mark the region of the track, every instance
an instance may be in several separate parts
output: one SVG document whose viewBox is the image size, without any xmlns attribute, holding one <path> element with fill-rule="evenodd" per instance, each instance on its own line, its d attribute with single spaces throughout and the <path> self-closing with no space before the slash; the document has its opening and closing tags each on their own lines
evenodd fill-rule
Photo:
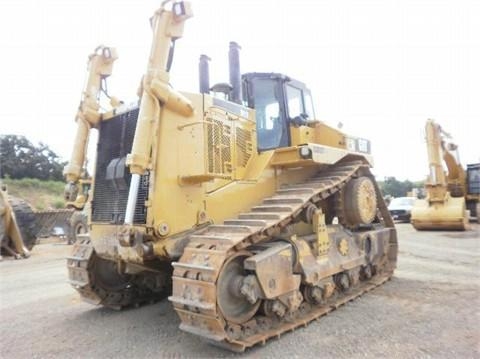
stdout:
<svg viewBox="0 0 480 359">
<path fill-rule="evenodd" d="M 112 309 L 119 310 L 126 307 L 135 307 L 147 303 L 152 303 L 164 298 L 166 296 L 168 280 L 166 279 L 161 286 L 154 288 L 145 284 L 148 280 L 148 275 L 133 275 L 119 274 L 115 262 L 105 260 L 96 255 L 94 248 L 90 242 L 88 235 L 78 235 L 78 239 L 74 246 L 71 256 L 67 257 L 67 265 L 70 284 L 78 291 L 84 301 L 97 305 L 101 304 Z M 165 271 L 163 275 L 165 278 L 169 276 L 169 271 Z M 150 275 L 157 275 L 155 272 Z"/>
<path fill-rule="evenodd" d="M 240 214 L 238 218 L 224 221 L 224 225 L 213 225 L 190 237 L 190 241 L 179 261 L 174 264 L 173 293 L 170 298 L 181 320 L 181 329 L 208 339 L 219 345 L 234 351 L 242 351 L 257 344 L 264 344 L 267 340 L 304 325 L 381 284 L 390 278 L 395 267 L 397 246 L 396 235 L 391 236 L 389 244 L 389 260 L 376 269 L 375 275 L 344 292 L 339 291 L 330 301 L 321 305 L 311 305 L 304 300 L 297 312 L 282 318 L 274 318 L 261 315 L 257 315 L 247 322 L 239 324 L 231 323 L 225 319 L 217 302 L 217 282 L 223 267 L 228 260 L 255 244 L 267 241 L 298 219 L 305 208 L 313 203 L 317 203 L 340 191 L 348 181 L 358 175 L 368 176 L 373 179 L 378 200 L 378 216 L 384 227 L 394 227 L 383 200 L 367 165 L 357 161 L 331 166 L 306 182 L 288 186 L 277 191 L 275 195 L 265 199 L 261 205 L 254 207 L 247 213 Z"/>
</svg>

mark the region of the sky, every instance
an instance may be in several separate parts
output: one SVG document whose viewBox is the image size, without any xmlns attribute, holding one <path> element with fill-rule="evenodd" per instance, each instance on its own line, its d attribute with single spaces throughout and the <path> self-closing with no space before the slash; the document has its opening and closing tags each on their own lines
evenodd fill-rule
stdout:
<svg viewBox="0 0 480 359">
<path fill-rule="evenodd" d="M 194 17 L 186 22 L 184 36 L 177 44 L 171 74 L 171 84 L 179 91 L 198 92 L 198 60 L 200 53 L 210 56 L 211 83 L 228 82 L 228 42 L 235 41 L 241 45 L 241 72 L 282 72 L 305 83 L 312 90 L 317 118 L 335 127 L 341 121 L 344 132 L 371 140 L 377 178 L 394 175 L 397 179 L 421 180 L 428 172 L 424 130 L 426 119 L 433 118 L 451 134 L 458 146 L 462 164 L 480 162 L 480 24 L 480 1 L 370 0 L 255 1 L 247 0 L 192 0 Z M 119 55 L 108 83 L 109 93 L 127 102 L 134 101 L 141 76 L 145 72 L 151 41 L 150 17 L 162 1 L 139 0 L 2 0 L 0 7 L 0 77 L 0 134 L 21 134 L 33 141 L 46 143 L 65 160 L 69 159 L 76 127 L 74 120 L 85 78 L 87 57 L 99 43 L 116 47 Z"/>
</svg>

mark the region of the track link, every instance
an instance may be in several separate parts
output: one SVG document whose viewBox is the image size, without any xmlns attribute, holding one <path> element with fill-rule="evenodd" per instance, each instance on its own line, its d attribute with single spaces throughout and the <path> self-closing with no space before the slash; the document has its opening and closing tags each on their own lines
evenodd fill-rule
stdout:
<svg viewBox="0 0 480 359">
<path fill-rule="evenodd" d="M 262 204 L 254 207 L 248 212 L 240 214 L 237 218 L 224 221 L 224 225 L 212 225 L 190 237 L 190 241 L 179 261 L 174 263 L 173 286 L 172 296 L 168 297 L 181 319 L 180 329 L 209 339 L 218 345 L 234 351 L 242 351 L 257 344 L 264 344 L 267 340 L 304 325 L 368 291 L 388 280 L 392 274 L 395 263 L 390 263 L 387 271 L 379 270 L 370 280 L 361 282 L 347 292 L 336 295 L 336 299 L 319 306 L 312 307 L 305 300 L 293 317 L 273 320 L 269 317 L 256 316 L 248 322 L 238 325 L 227 322 L 216 304 L 216 283 L 224 263 L 236 253 L 279 234 L 284 229 L 298 218 L 304 209 L 312 203 L 316 203 L 340 191 L 350 179 L 359 174 L 373 178 L 369 171 L 368 166 L 359 161 L 347 162 L 330 167 L 304 182 L 283 187 L 272 196 L 263 200 Z M 384 203 L 380 199 L 379 210 L 381 214 L 379 218 L 385 227 L 394 227 Z M 394 262 L 396 257 L 396 236 L 390 244 L 393 252 L 389 257 Z M 377 197 L 381 198 L 379 188 L 375 183 Z"/>
<path fill-rule="evenodd" d="M 166 290 L 162 292 L 153 291 L 142 284 L 141 279 L 134 276 L 121 276 L 116 273 L 116 268 L 110 269 L 107 266 L 107 275 L 113 276 L 114 285 L 111 285 L 112 279 L 107 285 L 101 281 L 102 271 L 105 272 L 105 264 L 114 266 L 115 262 L 106 261 L 97 256 L 93 246 L 90 242 L 88 235 L 78 235 L 78 239 L 73 248 L 72 255 L 67 258 L 67 265 L 70 283 L 79 293 L 83 300 L 95 305 L 102 305 L 117 310 L 127 307 L 136 307 L 146 303 L 153 303 L 165 297 L 167 292 Z M 98 263 L 103 263 L 101 267 Z"/>
</svg>

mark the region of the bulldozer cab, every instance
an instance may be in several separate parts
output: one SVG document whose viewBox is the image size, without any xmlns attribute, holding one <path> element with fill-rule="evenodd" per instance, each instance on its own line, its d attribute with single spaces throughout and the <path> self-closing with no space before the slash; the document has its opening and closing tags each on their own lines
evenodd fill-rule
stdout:
<svg viewBox="0 0 480 359">
<path fill-rule="evenodd" d="M 290 125 L 297 126 L 305 125 L 314 119 L 314 113 L 312 100 L 310 92 L 303 83 L 292 79 L 282 74 L 270 73 L 249 73 L 243 75 L 243 81 L 245 100 L 248 107 L 256 109 L 256 118 L 258 149 L 260 152 L 282 147 L 287 147 L 291 145 L 290 130 Z"/>
</svg>

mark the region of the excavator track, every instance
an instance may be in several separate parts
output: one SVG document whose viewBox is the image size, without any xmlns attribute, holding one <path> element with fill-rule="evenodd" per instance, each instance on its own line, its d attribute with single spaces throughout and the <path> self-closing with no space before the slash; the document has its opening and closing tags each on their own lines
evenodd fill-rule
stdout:
<svg viewBox="0 0 480 359">
<path fill-rule="evenodd" d="M 216 345 L 239 352 L 258 344 L 264 344 L 267 340 L 305 325 L 383 283 L 391 277 L 395 266 L 397 246 L 395 233 L 389 240 L 389 260 L 376 268 L 372 275 L 345 291 L 339 291 L 327 301 L 317 305 L 313 305 L 304 300 L 296 312 L 282 318 L 257 314 L 246 322 L 237 324 L 225 319 L 217 299 L 217 286 L 222 269 L 231 258 L 248 252 L 250 246 L 264 242 L 279 234 L 298 219 L 307 207 L 338 193 L 349 181 L 359 175 L 370 177 L 373 181 L 378 201 L 378 218 L 384 227 L 395 228 L 382 198 L 380 191 L 367 165 L 360 161 L 353 161 L 330 166 L 313 177 L 302 183 L 282 187 L 271 197 L 264 199 L 261 205 L 253 207 L 249 212 L 240 214 L 238 218 L 224 221 L 224 225 L 212 225 L 190 237 L 190 241 L 179 261 L 174 263 L 173 286 L 171 301 L 181 320 L 180 329 L 201 336 L 211 341 Z"/>
</svg>

